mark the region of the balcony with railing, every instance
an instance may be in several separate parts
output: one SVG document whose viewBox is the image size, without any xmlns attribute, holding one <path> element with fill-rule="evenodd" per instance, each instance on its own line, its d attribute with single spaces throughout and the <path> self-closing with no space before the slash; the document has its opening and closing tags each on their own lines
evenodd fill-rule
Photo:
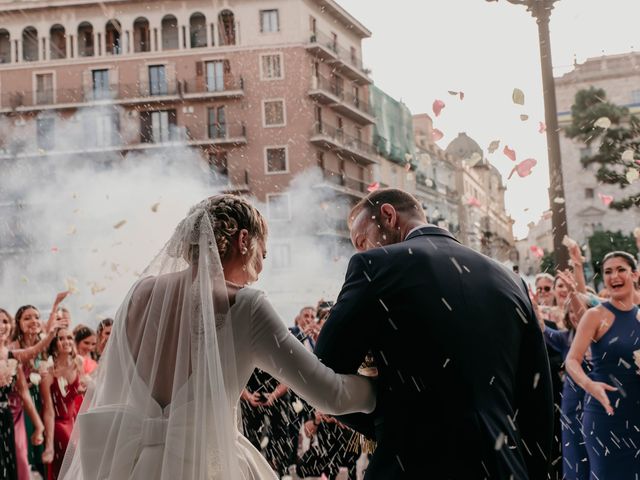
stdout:
<svg viewBox="0 0 640 480">
<path fill-rule="evenodd" d="M 343 155 L 348 156 L 361 163 L 366 164 L 375 164 L 379 163 L 379 158 L 375 148 L 373 145 L 362 140 L 345 133 L 343 129 L 332 126 L 325 123 L 316 123 L 313 128 L 310 141 L 317 146 L 333 150 Z"/>
<path fill-rule="evenodd" d="M 362 60 L 355 51 L 347 49 L 340 45 L 336 38 L 330 36 L 322 32 L 317 31 L 311 34 L 306 48 L 311 53 L 340 70 L 342 74 L 351 80 L 359 83 L 366 84 L 372 83 L 367 71 L 362 64 Z"/>
<path fill-rule="evenodd" d="M 246 125 L 241 122 L 235 123 L 221 123 L 209 124 L 207 130 L 207 139 L 195 140 L 194 139 L 192 144 L 205 145 L 211 145 L 230 146 L 243 145 L 247 143 L 247 136 Z"/>
<path fill-rule="evenodd" d="M 63 108 L 75 108 L 86 103 L 104 103 L 127 104 L 189 100 L 213 98 L 236 98 L 244 95 L 244 79 L 226 81 L 216 88 L 211 88 L 197 78 L 190 80 L 163 82 L 141 82 L 133 84 L 114 84 L 107 87 L 97 88 L 91 86 L 63 89 L 48 89 L 5 93 L 0 96 L 0 110 L 15 110 L 22 111 Z"/>
<path fill-rule="evenodd" d="M 313 76 L 311 80 L 311 87 L 309 91 L 310 96 L 320 103 L 326 104 L 341 114 L 346 116 L 359 123 L 364 124 L 373 124 L 375 121 L 375 116 L 373 110 L 367 101 L 359 97 L 339 86 L 337 82 L 334 82 L 322 76 Z"/>
<path fill-rule="evenodd" d="M 316 187 L 322 188 L 328 188 L 336 192 L 348 195 L 356 198 L 357 199 L 363 198 L 367 193 L 367 182 L 349 177 L 343 172 L 336 172 L 323 168 L 322 170 L 323 182 Z"/>
<path fill-rule="evenodd" d="M 243 77 L 236 78 L 232 76 L 226 76 L 220 81 L 214 81 L 203 76 L 199 76 L 193 79 L 183 80 L 178 83 L 180 96 L 185 99 L 233 98 L 238 98 L 244 96 L 244 87 L 245 83 Z"/>
</svg>

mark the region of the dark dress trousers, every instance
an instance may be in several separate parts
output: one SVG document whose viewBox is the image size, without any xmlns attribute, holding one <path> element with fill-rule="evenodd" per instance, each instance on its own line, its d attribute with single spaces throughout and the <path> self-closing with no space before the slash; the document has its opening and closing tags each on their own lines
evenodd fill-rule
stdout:
<svg viewBox="0 0 640 480">
<path fill-rule="evenodd" d="M 339 373 L 355 373 L 369 350 L 373 351 L 379 372 L 377 409 L 371 415 L 357 414 L 340 417 L 342 421 L 377 441 L 377 447 L 366 473 L 366 480 L 413 479 L 486 479 L 542 480 L 547 478 L 553 432 L 553 407 L 551 381 L 545 344 L 523 281 L 515 274 L 489 258 L 462 245 L 446 230 L 429 225 L 412 232 L 405 241 L 354 255 L 350 262 L 342 290 L 320 335 L 315 351 L 324 363 Z"/>
</svg>

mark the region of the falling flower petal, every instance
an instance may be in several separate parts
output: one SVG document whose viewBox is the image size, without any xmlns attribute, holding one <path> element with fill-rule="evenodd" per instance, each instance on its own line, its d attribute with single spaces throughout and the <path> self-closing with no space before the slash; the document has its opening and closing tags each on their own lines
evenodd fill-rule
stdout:
<svg viewBox="0 0 640 480">
<path fill-rule="evenodd" d="M 73 278 L 68 278 L 65 280 L 65 284 L 66 290 L 67 290 L 72 294 L 78 292 L 77 284 L 77 280 Z"/>
<path fill-rule="evenodd" d="M 611 120 L 609 118 L 605 117 L 599 117 L 594 124 L 594 128 L 595 127 L 601 128 L 606 130 L 606 129 L 610 128 L 611 124 Z"/>
<path fill-rule="evenodd" d="M 512 99 L 514 103 L 520 105 L 524 105 L 525 101 L 525 96 L 523 91 L 517 88 L 514 88 L 512 95 Z"/>
<path fill-rule="evenodd" d="M 374 182 L 369 185 L 368 184 L 367 191 L 369 192 L 373 192 L 379 189 L 380 187 L 380 186 L 379 182 Z"/>
<path fill-rule="evenodd" d="M 450 91 L 452 90 L 448 91 L 449 94 L 455 96 L 456 96 L 460 93 L 457 91 Z"/>
<path fill-rule="evenodd" d="M 77 233 L 77 229 L 75 225 L 71 225 L 67 232 L 67 235 L 75 235 L 73 234 Z"/>
<path fill-rule="evenodd" d="M 633 183 L 634 182 L 640 178 L 640 172 L 635 168 L 629 168 L 629 169 L 626 174 L 626 178 L 629 183 Z"/>
<path fill-rule="evenodd" d="M 21 276 L 21 282 L 25 284 L 29 283 L 29 279 L 25 276 L 23 276 L 25 275 Z"/>
<path fill-rule="evenodd" d="M 544 256 L 544 252 L 542 248 L 534 245 L 530 247 L 531 252 L 533 253 L 536 258 L 541 258 Z"/>
<path fill-rule="evenodd" d="M 55 246 L 51 248 L 51 252 L 54 253 L 58 253 L 59 251 L 58 247 L 55 247 Z"/>
<path fill-rule="evenodd" d="M 476 197 L 472 197 L 467 201 L 467 205 L 475 207 L 479 207 L 482 205 Z"/>
<path fill-rule="evenodd" d="M 405 158 L 405 162 L 410 163 L 413 158 L 413 156 L 409 153 L 405 153 L 404 160 Z"/>
<path fill-rule="evenodd" d="M 97 283 L 94 282 L 90 284 L 90 288 L 92 295 L 96 295 L 96 294 L 106 290 L 106 287 L 102 286 Z"/>
<path fill-rule="evenodd" d="M 565 199 L 562 197 L 555 197 L 554 199 L 554 203 L 559 204 L 563 204 L 565 203 Z"/>
<path fill-rule="evenodd" d="M 598 193 L 598 195 L 604 205 L 608 207 L 613 201 L 614 200 L 613 196 L 607 195 L 606 194 Z"/>
<path fill-rule="evenodd" d="M 41 380 L 41 376 L 39 373 L 35 372 L 31 372 L 29 375 L 29 381 L 32 385 L 37 386 L 40 384 Z"/>
<path fill-rule="evenodd" d="M 498 149 L 500 144 L 500 140 L 493 140 L 490 144 L 488 148 L 488 152 L 491 154 L 492 154 Z"/>
<path fill-rule="evenodd" d="M 539 123 L 538 132 L 542 134 L 542 133 L 546 132 L 546 124 L 544 122 L 540 121 Z"/>
<path fill-rule="evenodd" d="M 504 147 L 503 152 L 510 160 L 515 161 L 516 159 L 516 154 L 515 150 L 509 148 L 508 144 L 507 146 Z"/>
<path fill-rule="evenodd" d="M 269 438 L 265 436 L 261 441 L 260 445 L 264 450 L 269 443 Z"/>
<path fill-rule="evenodd" d="M 463 91 L 460 91 L 459 93 L 459 97 L 461 101 L 464 100 L 465 95 Z"/>
<path fill-rule="evenodd" d="M 525 114 L 521 114 L 520 117 L 521 121 L 527 121 L 529 119 L 529 115 Z"/>
<path fill-rule="evenodd" d="M 125 225 L 128 222 L 125 220 L 123 220 L 117 223 L 113 226 L 114 229 L 118 229 Z"/>
<path fill-rule="evenodd" d="M 443 108 L 445 108 L 445 103 L 441 100 L 436 99 L 433 103 L 432 107 L 435 115 L 437 118 L 440 114 Z"/>
<path fill-rule="evenodd" d="M 406 172 L 409 172 L 410 171 L 412 166 L 410 162 L 407 162 L 404 167 Z"/>
<path fill-rule="evenodd" d="M 621 157 L 621 158 L 623 161 L 632 162 L 634 159 L 634 150 L 632 149 L 628 149 L 624 151 Z"/>
<path fill-rule="evenodd" d="M 160 203 L 156 203 L 151 206 L 151 211 L 155 213 L 157 212 L 159 207 Z"/>
<path fill-rule="evenodd" d="M 304 408 L 304 406 L 302 402 L 298 399 L 296 399 L 292 404 L 293 409 L 295 413 L 300 413 Z"/>
<path fill-rule="evenodd" d="M 81 306 L 80 308 L 89 312 L 94 308 L 93 304 L 89 303 L 86 304 Z"/>
<path fill-rule="evenodd" d="M 530 175 L 532 170 L 537 164 L 537 160 L 532 158 L 524 160 L 517 165 L 513 169 L 507 179 L 511 179 L 512 175 L 516 173 L 522 178 Z"/>
<path fill-rule="evenodd" d="M 433 141 L 437 142 L 438 141 L 444 137 L 444 133 L 438 129 L 433 129 L 432 133 L 432 137 Z"/>
</svg>

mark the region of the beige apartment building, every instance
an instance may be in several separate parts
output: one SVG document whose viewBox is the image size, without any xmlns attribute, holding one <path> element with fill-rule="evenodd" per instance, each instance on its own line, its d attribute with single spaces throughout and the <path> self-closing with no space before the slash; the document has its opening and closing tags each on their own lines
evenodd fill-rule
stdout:
<svg viewBox="0 0 640 480">
<path fill-rule="evenodd" d="M 560 140 L 568 234 L 583 246 L 594 232 L 599 230 L 620 231 L 629 235 L 640 223 L 640 209 L 634 207 L 620 212 L 606 207 L 600 199 L 598 194 L 610 195 L 617 198 L 640 192 L 640 182 L 637 181 L 623 190 L 616 185 L 599 184 L 595 175 L 598 165 L 591 165 L 585 169 L 581 162 L 582 156 L 590 156 L 597 152 L 598 145 L 594 144 L 589 147 L 577 140 L 569 139 L 561 131 Z M 559 124 L 562 129 L 571 123 L 571 107 L 574 103 L 576 92 L 590 87 L 603 88 L 607 96 L 607 100 L 619 106 L 626 106 L 634 115 L 640 113 L 640 52 L 591 58 L 580 64 L 576 64 L 572 70 L 561 77 L 555 79 Z"/>
<path fill-rule="evenodd" d="M 316 164 L 322 169 L 324 179 L 318 187 L 352 200 L 362 197 L 372 179 L 372 167 L 381 161 L 372 143 L 373 116 L 368 99 L 371 80 L 361 61 L 361 41 L 371 33 L 333 0 L 190 0 L 186 1 L 86 0 L 34 1 L 0 0 L 0 114 L 16 134 L 0 139 L 0 160 L 93 153 L 92 158 L 185 144 L 200 150 L 215 172 L 223 175 L 230 191 L 249 192 L 268 204 L 271 219 L 290 219 L 290 201 L 281 193 L 295 175 Z M 55 133 L 57 124 L 73 117 L 84 132 L 81 143 L 70 144 Z"/>
</svg>

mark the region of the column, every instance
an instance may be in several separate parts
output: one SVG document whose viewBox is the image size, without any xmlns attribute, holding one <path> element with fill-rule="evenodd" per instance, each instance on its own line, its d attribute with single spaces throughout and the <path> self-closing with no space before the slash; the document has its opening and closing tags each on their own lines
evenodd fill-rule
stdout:
<svg viewBox="0 0 640 480">
<path fill-rule="evenodd" d="M 65 30 L 65 42 L 66 54 L 66 58 L 72 58 L 72 35 L 70 34 Z"/>
<path fill-rule="evenodd" d="M 42 55 L 42 59 L 43 61 L 50 60 L 50 37 L 43 37 L 42 48 L 43 50 Z"/>
<path fill-rule="evenodd" d="M 212 46 L 211 31 L 210 25 L 205 22 L 206 42 L 207 47 L 208 47 Z"/>
</svg>

